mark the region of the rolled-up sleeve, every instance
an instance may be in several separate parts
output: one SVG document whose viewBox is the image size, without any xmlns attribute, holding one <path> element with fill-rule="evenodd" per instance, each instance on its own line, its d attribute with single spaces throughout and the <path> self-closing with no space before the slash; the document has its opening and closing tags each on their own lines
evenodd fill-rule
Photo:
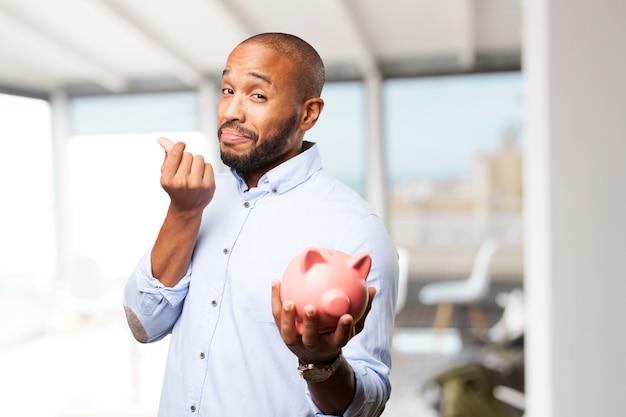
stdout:
<svg viewBox="0 0 626 417">
<path fill-rule="evenodd" d="M 388 375 L 380 376 L 372 369 L 359 363 L 352 363 L 353 370 L 355 374 L 356 384 L 355 396 L 351 404 L 344 413 L 344 416 L 378 416 L 384 411 L 384 406 L 390 396 L 391 387 L 389 382 Z"/>
<path fill-rule="evenodd" d="M 128 280 L 125 289 L 123 302 L 129 326 L 135 337 L 138 341 L 145 343 L 156 341 L 168 334 L 179 316 L 182 309 L 183 301 L 187 294 L 191 273 L 191 265 L 186 274 L 174 288 L 166 287 L 158 280 L 152 276 L 151 269 L 150 250 L 142 257 L 135 270 Z"/>
<path fill-rule="evenodd" d="M 310 393 L 307 389 L 307 395 L 311 404 L 316 411 L 315 417 L 351 417 L 378 416 L 382 414 L 391 391 L 388 374 L 382 375 L 378 374 L 369 365 L 349 360 L 354 372 L 356 384 L 354 397 L 350 405 L 341 416 L 324 414 L 316 405 L 312 399 Z"/>
</svg>

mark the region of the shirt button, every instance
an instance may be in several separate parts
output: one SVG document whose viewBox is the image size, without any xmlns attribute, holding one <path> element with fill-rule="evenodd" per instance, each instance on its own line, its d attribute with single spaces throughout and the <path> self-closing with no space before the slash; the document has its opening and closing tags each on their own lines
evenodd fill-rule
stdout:
<svg viewBox="0 0 626 417">
<path fill-rule="evenodd" d="M 205 353 L 203 352 L 201 352 L 199 356 L 200 356 L 200 359 L 205 359 Z"/>
<path fill-rule="evenodd" d="M 196 407 L 195 405 L 191 405 L 190 408 L 191 412 L 195 412 L 196 411 Z"/>
<path fill-rule="evenodd" d="M 245 208 L 249 208 L 250 207 L 250 203 L 249 202 L 245 202 L 244 205 Z"/>
<path fill-rule="evenodd" d="M 274 188 L 270 191 L 275 194 L 279 191 L 275 188 Z"/>
<path fill-rule="evenodd" d="M 224 248 L 223 251 L 224 254 L 228 254 L 229 253 L 229 249 L 228 248 Z"/>
<path fill-rule="evenodd" d="M 215 307 L 216 307 L 218 303 L 217 302 L 216 300 L 212 300 L 211 303 L 212 306 Z"/>
</svg>

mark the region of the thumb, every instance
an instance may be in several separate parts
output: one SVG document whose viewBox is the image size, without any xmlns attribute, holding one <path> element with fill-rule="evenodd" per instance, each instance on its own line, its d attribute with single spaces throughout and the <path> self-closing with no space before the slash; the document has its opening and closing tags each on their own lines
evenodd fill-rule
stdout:
<svg viewBox="0 0 626 417">
<path fill-rule="evenodd" d="M 158 140 L 159 145 L 166 151 L 164 152 L 168 152 L 173 148 L 174 144 L 171 140 L 165 137 L 159 137 Z"/>
</svg>

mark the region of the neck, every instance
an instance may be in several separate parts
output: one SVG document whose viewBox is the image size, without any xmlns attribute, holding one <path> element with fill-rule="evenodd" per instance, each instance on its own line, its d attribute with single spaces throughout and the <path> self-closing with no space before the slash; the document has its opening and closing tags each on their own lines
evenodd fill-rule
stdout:
<svg viewBox="0 0 626 417">
<path fill-rule="evenodd" d="M 263 175 L 270 170 L 292 158 L 305 151 L 314 145 L 314 143 L 306 141 L 302 141 L 300 147 L 297 151 L 290 154 L 283 155 L 283 156 L 272 163 L 263 166 L 259 168 L 241 172 L 239 173 L 246 183 L 249 188 L 257 187 L 259 181 Z"/>
<path fill-rule="evenodd" d="M 254 172 L 248 171 L 241 174 L 244 180 L 248 187 L 249 188 L 253 188 L 257 186 L 259 180 L 262 175 L 256 173 Z"/>
</svg>

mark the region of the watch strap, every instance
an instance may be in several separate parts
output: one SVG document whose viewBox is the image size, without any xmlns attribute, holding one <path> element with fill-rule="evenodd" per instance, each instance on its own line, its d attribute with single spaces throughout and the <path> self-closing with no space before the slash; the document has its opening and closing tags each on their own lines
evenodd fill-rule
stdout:
<svg viewBox="0 0 626 417">
<path fill-rule="evenodd" d="M 341 351 L 338 356 L 333 361 L 319 362 L 312 362 L 306 363 L 297 358 L 298 370 L 301 376 L 307 381 L 322 382 L 329 378 L 335 373 L 341 364 L 343 355 Z"/>
</svg>

